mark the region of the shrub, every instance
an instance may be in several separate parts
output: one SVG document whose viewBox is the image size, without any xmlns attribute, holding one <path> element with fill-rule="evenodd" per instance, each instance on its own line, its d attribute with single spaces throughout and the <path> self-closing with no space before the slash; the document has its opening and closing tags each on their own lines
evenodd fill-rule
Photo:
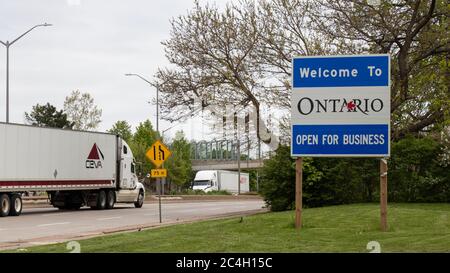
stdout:
<svg viewBox="0 0 450 273">
<path fill-rule="evenodd" d="M 389 200 L 397 202 L 450 202 L 450 172 L 448 167 L 441 166 L 439 158 L 443 147 L 436 141 L 431 138 L 417 138 L 409 137 L 392 144 L 392 157 L 389 161 L 388 182 Z"/>
<path fill-rule="evenodd" d="M 441 166 L 442 145 L 431 138 L 415 138 L 409 137 L 391 144 L 391 157 L 388 161 L 389 166 L 388 173 L 388 200 L 394 202 L 450 202 L 450 172 L 448 166 Z M 375 158 L 303 158 L 303 206 L 312 207 L 362 202 L 377 202 L 379 198 L 379 159 Z M 290 148 L 286 146 L 280 146 L 273 157 L 265 161 L 261 178 L 260 191 L 269 207 L 274 211 L 293 209 L 295 200 L 295 162 L 290 155 Z"/>
</svg>

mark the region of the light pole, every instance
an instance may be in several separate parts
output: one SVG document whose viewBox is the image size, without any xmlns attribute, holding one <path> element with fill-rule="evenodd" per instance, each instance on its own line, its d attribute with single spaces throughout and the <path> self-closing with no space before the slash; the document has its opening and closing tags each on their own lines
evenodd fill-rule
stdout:
<svg viewBox="0 0 450 273">
<path fill-rule="evenodd" d="M 160 136 L 159 131 L 159 90 L 160 89 L 156 88 L 157 91 L 156 96 L 156 129 L 158 133 L 158 137 Z M 159 206 L 159 222 L 162 223 L 162 218 L 161 201 L 162 189 L 163 185 L 161 177 L 156 179 L 159 181 Z M 150 81 L 138 74 L 130 73 L 128 73 L 124 75 L 127 76 L 134 76 L 138 77 L 149 84 L 152 85 L 152 84 Z"/>
<path fill-rule="evenodd" d="M 156 124 L 156 129 L 159 136 L 159 90 L 160 89 L 156 88 Z M 138 74 L 130 73 L 128 73 L 124 75 L 127 76 L 134 76 L 138 77 L 149 84 L 153 86 L 153 85 L 150 81 Z"/>
<path fill-rule="evenodd" d="M 45 26 L 52 26 L 52 24 L 45 23 L 43 24 L 36 25 L 15 39 L 11 42 L 8 41 L 4 42 L 0 40 L 0 43 L 3 44 L 6 48 L 6 98 L 6 123 L 9 123 L 9 47 L 14 44 L 14 43 L 37 27 Z"/>
</svg>

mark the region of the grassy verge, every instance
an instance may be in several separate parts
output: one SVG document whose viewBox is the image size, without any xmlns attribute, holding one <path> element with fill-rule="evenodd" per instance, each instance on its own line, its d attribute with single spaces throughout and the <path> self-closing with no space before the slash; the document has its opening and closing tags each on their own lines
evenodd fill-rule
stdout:
<svg viewBox="0 0 450 273">
<path fill-rule="evenodd" d="M 450 252 L 450 204 L 390 204 L 388 210 L 389 232 L 379 232 L 379 206 L 375 204 L 357 204 L 321 208 L 305 209 L 303 213 L 303 221 L 304 225 L 301 231 L 294 230 L 294 212 L 288 212 L 268 213 L 240 218 L 207 221 L 173 226 L 131 233 L 126 233 L 106 236 L 80 241 L 82 252 L 369 252 L 366 248 L 369 241 L 379 241 L 382 252 Z M 65 243 L 53 245 L 28 248 L 25 252 L 67 252 Z"/>
</svg>

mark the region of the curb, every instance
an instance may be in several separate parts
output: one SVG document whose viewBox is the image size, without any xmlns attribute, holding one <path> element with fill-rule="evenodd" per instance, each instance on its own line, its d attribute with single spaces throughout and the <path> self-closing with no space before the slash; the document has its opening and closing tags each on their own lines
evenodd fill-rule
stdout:
<svg viewBox="0 0 450 273">
<path fill-rule="evenodd" d="M 161 200 L 165 202 L 179 202 L 202 201 L 217 201 L 240 200 L 262 200 L 262 197 L 258 195 L 173 195 L 162 195 Z M 45 206 L 43 207 L 51 206 L 46 196 L 39 196 L 37 197 L 23 197 L 23 203 L 24 207 L 28 207 Z M 159 197 L 156 195 L 149 195 L 151 196 L 146 196 L 145 201 L 149 203 L 159 202 Z"/>
</svg>

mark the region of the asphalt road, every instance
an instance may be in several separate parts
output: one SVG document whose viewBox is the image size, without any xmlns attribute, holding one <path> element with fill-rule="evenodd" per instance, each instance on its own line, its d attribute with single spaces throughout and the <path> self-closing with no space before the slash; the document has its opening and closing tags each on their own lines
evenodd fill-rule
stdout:
<svg viewBox="0 0 450 273">
<path fill-rule="evenodd" d="M 24 208 L 22 216 L 0 218 L 0 249 L 21 247 L 59 242 L 96 236 L 107 233 L 159 226 L 159 214 L 158 203 L 145 203 L 142 208 L 137 209 L 131 204 L 119 204 L 112 210 L 105 210 L 99 211 L 83 208 L 77 211 L 63 211 L 53 208 Z M 217 218 L 226 216 L 253 213 L 261 210 L 264 204 L 261 200 L 229 200 L 225 201 L 200 201 L 178 202 L 168 202 L 162 204 L 162 217 L 163 225 L 184 222 L 188 222 L 203 219 Z"/>
</svg>

